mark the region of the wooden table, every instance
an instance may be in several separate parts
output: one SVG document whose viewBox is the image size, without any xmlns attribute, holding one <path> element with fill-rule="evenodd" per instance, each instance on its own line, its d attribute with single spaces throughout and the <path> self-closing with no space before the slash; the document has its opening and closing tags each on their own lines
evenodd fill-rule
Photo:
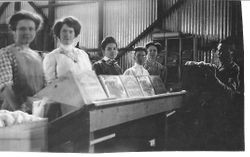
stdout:
<svg viewBox="0 0 250 157">
<path fill-rule="evenodd" d="M 92 104 L 83 107 L 78 110 L 74 111 L 63 116 L 53 121 L 49 125 L 48 136 L 49 146 L 49 151 L 59 151 L 55 148 L 59 145 L 70 141 L 74 144 L 73 151 L 76 152 L 95 152 L 95 146 L 96 144 L 116 137 L 116 133 L 112 132 L 104 131 L 104 134 L 107 133 L 105 136 L 102 132 L 102 137 L 100 137 L 95 133 L 101 130 L 107 130 L 113 127 L 125 124 L 141 119 L 160 114 L 164 114 L 164 116 L 174 110 L 181 107 L 183 105 L 183 101 L 186 91 L 182 91 L 178 92 L 168 93 L 147 97 L 137 98 L 133 98 L 118 100 L 112 100 L 95 102 Z M 162 120 L 161 124 L 164 124 L 164 120 Z M 164 125 L 164 129 L 168 128 Z"/>
</svg>

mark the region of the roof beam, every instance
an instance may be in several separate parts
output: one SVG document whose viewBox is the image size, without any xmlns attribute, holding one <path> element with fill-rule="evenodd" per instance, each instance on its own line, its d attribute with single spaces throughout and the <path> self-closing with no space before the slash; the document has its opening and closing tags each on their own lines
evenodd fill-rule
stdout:
<svg viewBox="0 0 250 157">
<path fill-rule="evenodd" d="M 61 3 L 57 3 L 45 5 L 39 5 L 38 7 L 42 9 L 44 8 L 55 7 L 67 6 L 72 5 L 83 4 L 88 3 L 92 3 L 97 2 L 102 0 L 95 1 L 91 0 L 82 0 L 84 1 L 75 2 Z"/>
<path fill-rule="evenodd" d="M 2 3 L 2 4 L 0 8 L 0 18 L 1 16 L 10 3 L 11 2 L 6 2 Z"/>
</svg>

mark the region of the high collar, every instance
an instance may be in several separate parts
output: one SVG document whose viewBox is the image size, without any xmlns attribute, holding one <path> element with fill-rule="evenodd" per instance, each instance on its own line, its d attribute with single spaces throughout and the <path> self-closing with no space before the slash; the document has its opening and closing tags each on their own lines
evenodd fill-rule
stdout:
<svg viewBox="0 0 250 157">
<path fill-rule="evenodd" d="M 111 59 L 111 60 L 113 59 L 106 57 L 108 56 L 104 56 L 103 59 L 105 61 L 107 61 Z"/>
<path fill-rule="evenodd" d="M 59 48 L 60 48 L 65 51 L 67 52 L 71 52 L 74 48 L 73 44 L 69 45 L 64 45 L 60 43 Z"/>
</svg>

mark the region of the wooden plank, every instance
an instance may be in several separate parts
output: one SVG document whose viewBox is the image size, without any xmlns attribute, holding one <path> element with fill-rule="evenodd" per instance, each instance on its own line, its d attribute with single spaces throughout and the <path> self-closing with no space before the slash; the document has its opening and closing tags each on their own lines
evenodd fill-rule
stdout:
<svg viewBox="0 0 250 157">
<path fill-rule="evenodd" d="M 94 104 L 95 108 L 94 106 L 93 109 L 102 109 L 114 106 L 120 106 L 137 103 L 144 101 L 151 100 L 155 100 L 168 97 L 174 97 L 180 95 L 182 95 L 181 96 L 186 94 L 186 92 L 185 90 L 181 90 L 183 91 L 168 93 L 160 94 L 152 96 L 140 97 L 133 98 L 119 99 L 112 99 L 105 101 L 95 101 Z"/>
<path fill-rule="evenodd" d="M 100 143 L 104 141 L 109 140 L 115 137 L 116 135 L 117 134 L 113 133 L 109 135 L 104 136 L 96 139 L 95 140 L 94 135 L 92 132 L 90 136 L 92 140 L 90 140 L 90 145 L 92 146 L 96 144 Z"/>
<path fill-rule="evenodd" d="M 70 1 L 67 3 L 56 3 L 49 5 L 39 5 L 38 7 L 42 9 L 44 8 L 55 7 L 53 8 L 58 7 L 67 6 L 74 5 L 85 4 L 89 3 L 93 3 L 98 2 L 103 0 L 80 0 L 82 1 L 74 2 L 70 2 Z"/>
<path fill-rule="evenodd" d="M 129 105 L 117 106 L 102 109 L 90 111 L 90 130 L 91 132 L 120 124 L 134 120 L 145 117 L 163 112 L 170 111 L 177 108 L 181 107 L 183 99 L 183 95 L 177 95 L 179 96 L 171 97 L 167 97 L 159 99 L 149 100 L 142 101 L 137 103 L 129 103 Z"/>
<path fill-rule="evenodd" d="M 1 5 L 0 10 L 0 18 L 1 16 L 10 3 L 11 2 L 5 2 Z"/>
<path fill-rule="evenodd" d="M 2 128 L 0 128 L 0 151 L 35 151 L 39 152 L 43 151 L 47 151 L 47 126 L 48 122 L 47 119 L 42 119 L 42 120 L 24 123 L 6 127 Z"/>
</svg>

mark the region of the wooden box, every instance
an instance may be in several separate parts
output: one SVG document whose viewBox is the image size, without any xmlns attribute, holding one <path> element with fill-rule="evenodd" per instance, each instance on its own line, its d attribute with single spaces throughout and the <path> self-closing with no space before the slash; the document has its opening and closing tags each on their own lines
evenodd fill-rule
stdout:
<svg viewBox="0 0 250 157">
<path fill-rule="evenodd" d="M 22 124 L 19 124 L 2 128 L 0 128 L 0 151 L 20 151 L 31 152 L 29 151 L 36 152 L 46 151 L 48 150 L 47 146 L 47 131 L 48 121 L 45 117 L 44 119 L 37 121 L 30 122 L 26 122 Z"/>
</svg>

